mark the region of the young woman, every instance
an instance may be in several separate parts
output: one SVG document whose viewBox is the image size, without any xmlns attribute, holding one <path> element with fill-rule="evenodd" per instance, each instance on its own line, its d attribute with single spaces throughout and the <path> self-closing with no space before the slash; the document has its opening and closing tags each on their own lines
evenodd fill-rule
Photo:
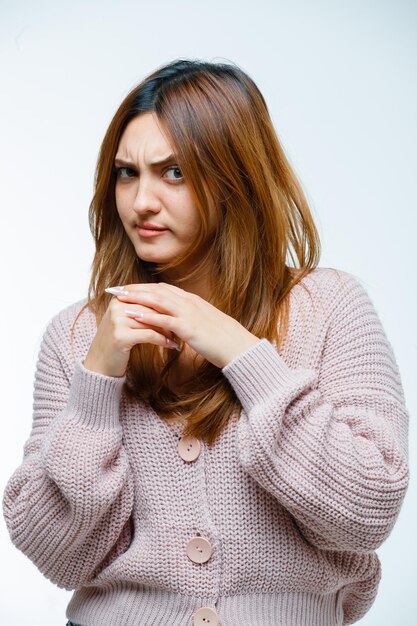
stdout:
<svg viewBox="0 0 417 626">
<path fill-rule="evenodd" d="M 33 428 L 20 465 L 7 484 L 2 507 L 12 541 L 58 587 L 75 590 L 67 610 L 68 624 L 87 626 L 216 626 L 335 626 L 357 622 L 374 602 L 382 570 L 375 551 L 392 531 L 408 485 L 407 440 L 408 416 L 396 361 L 373 304 L 358 280 L 347 272 L 318 267 L 319 239 L 305 197 L 277 139 L 264 99 L 252 80 L 235 65 L 179 60 L 157 70 L 130 92 L 118 109 L 105 135 L 98 161 L 90 222 L 96 246 L 88 297 L 58 312 L 48 324 L 41 343 L 35 378 Z"/>
</svg>

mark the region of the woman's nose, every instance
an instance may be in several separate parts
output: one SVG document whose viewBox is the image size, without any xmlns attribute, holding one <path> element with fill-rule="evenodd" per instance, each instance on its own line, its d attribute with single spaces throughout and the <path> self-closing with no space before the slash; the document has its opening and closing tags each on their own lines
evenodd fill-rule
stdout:
<svg viewBox="0 0 417 626">
<path fill-rule="evenodd" d="M 148 212 L 149 211 L 155 212 L 160 210 L 160 202 L 151 181 L 147 181 L 143 179 L 138 183 L 137 193 L 134 200 L 133 209 L 139 214 Z"/>
</svg>

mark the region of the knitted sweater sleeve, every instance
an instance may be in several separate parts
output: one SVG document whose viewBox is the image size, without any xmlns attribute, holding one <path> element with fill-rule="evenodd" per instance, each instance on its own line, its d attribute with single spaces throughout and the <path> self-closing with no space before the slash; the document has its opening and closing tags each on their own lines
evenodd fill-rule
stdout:
<svg viewBox="0 0 417 626">
<path fill-rule="evenodd" d="M 408 414 L 395 358 L 372 303 L 365 290 L 354 277 L 344 272 L 342 287 L 331 295 L 333 309 L 328 324 L 320 365 L 317 369 L 300 368 L 290 369 L 270 341 L 262 339 L 248 350 L 239 355 L 222 370 L 234 389 L 243 407 L 237 433 L 240 462 L 247 472 L 288 510 L 304 539 L 320 549 L 358 552 L 367 552 L 378 548 L 391 532 L 408 486 Z"/>
<path fill-rule="evenodd" d="M 119 400 L 125 378 L 107 377 L 84 368 L 81 361 L 77 361 L 71 380 L 62 361 L 62 344 L 65 340 L 57 315 L 49 324 L 43 336 L 36 366 L 34 389 L 32 432 L 25 445 L 23 461 L 8 481 L 3 498 L 4 517 L 13 543 L 32 560 L 43 574 L 60 587 L 74 589 L 90 581 L 114 555 L 127 549 L 130 539 L 130 516 L 133 506 L 133 489 L 128 462 L 122 442 L 122 429 L 119 419 Z"/>
</svg>

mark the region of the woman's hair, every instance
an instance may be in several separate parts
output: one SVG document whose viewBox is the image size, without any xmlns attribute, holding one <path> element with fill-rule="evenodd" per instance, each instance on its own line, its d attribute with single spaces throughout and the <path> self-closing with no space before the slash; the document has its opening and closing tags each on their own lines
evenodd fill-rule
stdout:
<svg viewBox="0 0 417 626">
<path fill-rule="evenodd" d="M 214 206 L 220 219 L 206 257 L 184 279 L 198 275 L 205 267 L 214 268 L 210 303 L 235 319 L 256 336 L 274 341 L 278 350 L 287 332 L 289 313 L 289 291 L 318 265 L 320 253 L 319 236 L 301 186 L 292 170 L 276 135 L 264 98 L 251 78 L 236 65 L 189 60 L 177 60 L 154 71 L 126 96 L 110 123 L 101 146 L 96 169 L 94 192 L 89 211 L 90 227 L 96 246 L 87 301 L 74 322 L 87 306 L 93 311 L 99 325 L 112 297 L 103 290 L 109 286 L 158 281 L 158 274 L 165 269 L 175 267 L 191 256 L 207 240 L 210 206 Z M 139 258 L 122 224 L 116 208 L 114 159 L 122 133 L 132 119 L 145 112 L 153 112 L 178 157 L 178 163 L 201 217 L 201 231 L 198 238 L 188 251 L 174 262 L 156 266 Z M 221 370 L 206 360 L 198 366 L 196 376 L 175 391 L 170 390 L 166 383 L 169 370 L 179 356 L 179 352 L 148 344 L 138 344 L 132 348 L 126 373 L 126 391 L 146 402 L 161 416 L 167 418 L 182 415 L 187 421 L 186 434 L 194 435 L 212 445 L 239 404 L 233 389 Z"/>
</svg>

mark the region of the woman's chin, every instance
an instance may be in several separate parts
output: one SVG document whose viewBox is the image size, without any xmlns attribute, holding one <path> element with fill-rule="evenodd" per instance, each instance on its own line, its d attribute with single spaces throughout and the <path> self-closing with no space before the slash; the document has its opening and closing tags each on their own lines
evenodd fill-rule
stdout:
<svg viewBox="0 0 417 626">
<path fill-rule="evenodd" d="M 174 261 L 172 255 L 152 253 L 141 253 L 137 255 L 138 259 L 144 262 L 151 264 L 164 264 Z"/>
</svg>

